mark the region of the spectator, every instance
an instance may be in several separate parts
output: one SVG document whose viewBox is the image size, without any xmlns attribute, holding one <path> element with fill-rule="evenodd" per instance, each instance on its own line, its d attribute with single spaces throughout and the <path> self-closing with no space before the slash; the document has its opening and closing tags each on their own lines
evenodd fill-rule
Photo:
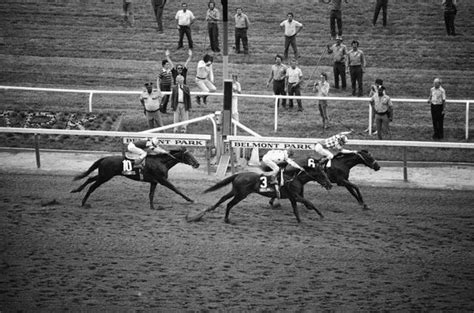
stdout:
<svg viewBox="0 0 474 313">
<path fill-rule="evenodd" d="M 456 36 L 454 22 L 457 11 L 456 2 L 456 0 L 442 0 L 442 4 L 444 8 L 444 19 L 447 32 L 448 35 Z"/>
<path fill-rule="evenodd" d="M 241 94 L 241 85 L 239 81 L 238 80 L 238 75 L 236 74 L 232 74 L 232 90 L 233 94 Z M 232 118 L 238 121 L 239 121 L 238 104 L 238 97 L 234 96 L 232 98 Z"/>
<path fill-rule="evenodd" d="M 378 88 L 381 86 L 383 86 L 383 80 L 379 78 L 375 79 L 375 84 L 370 87 L 369 98 L 371 98 L 378 92 Z M 373 104 L 372 106 L 372 102 L 368 102 L 370 103 L 372 108 L 372 112 L 371 116 L 372 122 L 373 127 L 375 127 L 375 110 Z M 377 134 L 377 130 L 376 130 L 372 132 L 371 135 L 373 135 Z M 369 126 L 365 131 L 365 132 L 369 132 Z M 384 91 L 383 89 L 384 94 L 386 93 L 386 89 L 384 86 Z"/>
<path fill-rule="evenodd" d="M 292 59 L 289 67 L 286 72 L 286 77 L 288 85 L 288 95 L 291 96 L 295 95 L 296 96 L 301 96 L 301 84 L 303 75 L 301 69 L 297 65 L 297 59 Z M 299 112 L 303 111 L 302 103 L 301 99 L 297 99 L 298 109 Z M 293 99 L 289 99 L 289 109 L 293 109 Z"/>
<path fill-rule="evenodd" d="M 352 46 L 352 50 L 348 52 L 347 65 L 349 69 L 350 73 L 352 89 L 352 95 L 355 96 L 356 94 L 356 83 L 358 86 L 358 92 L 357 94 L 360 98 L 363 94 L 363 73 L 365 70 L 365 58 L 362 50 L 358 49 L 360 43 L 356 40 L 353 40 L 351 44 Z"/>
<path fill-rule="evenodd" d="M 191 26 L 195 19 L 194 15 L 191 11 L 187 9 L 187 3 L 182 3 L 181 5 L 182 9 L 177 12 L 175 18 L 177 20 L 179 33 L 179 40 L 177 49 L 183 48 L 183 40 L 185 33 L 186 35 L 189 49 L 193 50 L 193 43 L 191 33 Z"/>
<path fill-rule="evenodd" d="M 124 21 L 125 25 L 129 25 L 132 27 L 134 27 L 134 22 L 135 24 L 133 9 L 133 4 L 132 0 L 123 0 L 123 13 Z"/>
<path fill-rule="evenodd" d="M 275 95 L 286 95 L 285 87 L 286 85 L 286 76 L 287 66 L 282 63 L 283 57 L 277 54 L 275 58 L 275 64 L 271 68 L 271 73 L 266 85 L 268 89 L 269 84 L 273 81 L 273 91 Z M 286 109 L 286 99 L 280 99 L 279 104 L 281 103 L 282 107 Z"/>
<path fill-rule="evenodd" d="M 240 7 L 235 11 L 237 12 L 234 17 L 235 19 L 235 49 L 237 54 L 241 54 L 240 45 L 240 41 L 242 41 L 243 48 L 244 52 L 244 54 L 248 54 L 249 53 L 248 44 L 248 40 L 247 31 L 250 24 L 249 21 L 248 16 L 242 12 L 242 8 Z"/>
<path fill-rule="evenodd" d="M 198 62 L 197 67 L 196 79 L 196 83 L 201 90 L 203 92 L 207 93 L 216 91 L 216 88 L 214 84 L 214 75 L 212 66 L 213 62 L 213 57 L 207 54 L 203 58 L 203 59 Z M 201 104 L 200 100 L 202 97 L 203 104 L 207 104 L 207 95 L 202 96 L 196 96 L 197 105 Z"/>
<path fill-rule="evenodd" d="M 153 13 L 155 13 L 156 22 L 158 25 L 158 31 L 159 33 L 163 33 L 163 21 L 162 23 L 163 15 L 163 11 L 165 8 L 166 0 L 151 0 L 151 5 L 153 8 Z"/>
<path fill-rule="evenodd" d="M 159 110 L 161 102 L 162 95 L 160 89 L 153 89 L 153 82 L 149 82 L 144 84 L 146 88 L 140 96 L 140 101 L 144 109 L 144 113 L 147 119 L 148 123 L 150 129 L 163 126 L 161 115 Z"/>
<path fill-rule="evenodd" d="M 191 96 L 189 88 L 184 83 L 184 76 L 178 75 L 176 79 L 177 84 L 173 87 L 171 97 L 171 106 L 174 113 L 174 123 L 185 121 L 189 120 L 189 112 L 192 106 L 191 101 Z M 187 125 L 181 125 L 181 132 L 186 133 Z M 179 131 L 179 127 L 175 127 L 174 130 L 175 133 Z"/>
<path fill-rule="evenodd" d="M 168 60 L 162 60 L 162 70 L 158 76 L 157 81 L 157 87 L 158 85 L 161 91 L 171 92 L 172 78 L 171 65 Z M 167 112 L 167 107 L 169 100 L 170 95 L 164 95 L 161 102 L 160 109 L 161 113 L 166 114 Z"/>
<path fill-rule="evenodd" d="M 212 0 L 208 4 L 208 9 L 206 15 L 206 20 L 208 23 L 208 30 L 211 50 L 216 53 L 220 52 L 219 45 L 218 36 L 219 32 L 218 27 L 218 22 L 220 18 L 220 16 L 219 11 L 215 8 L 215 4 Z"/>
<path fill-rule="evenodd" d="M 186 85 L 187 72 L 188 72 L 187 66 L 190 61 L 191 61 L 192 57 L 192 50 L 188 49 L 188 57 L 184 64 L 185 65 L 179 64 L 175 65 L 172 61 L 170 57 L 170 53 L 169 50 L 166 50 L 165 53 L 166 58 L 170 64 L 171 66 L 171 70 L 173 81 L 173 85 L 176 85 L 176 77 L 179 75 L 183 76 L 184 80 L 184 84 Z"/>
<path fill-rule="evenodd" d="M 163 29 L 162 18 L 165 5 L 167 0 L 151 0 L 153 11 L 156 18 L 158 28 L 158 32 L 161 33 L 163 33 Z"/>
<path fill-rule="evenodd" d="M 343 40 L 341 36 L 336 36 L 336 43 L 331 46 L 332 47 L 327 46 L 327 50 L 328 54 L 334 53 L 333 58 L 334 87 L 339 90 L 339 76 L 341 80 L 341 86 L 344 91 L 346 88 L 346 64 L 347 48 L 342 42 Z"/>
<path fill-rule="evenodd" d="M 331 38 L 334 40 L 336 37 L 336 21 L 337 23 L 337 35 L 342 36 L 342 9 L 341 11 L 342 0 L 332 0 L 330 15 L 330 26 Z M 347 3 L 347 0 L 344 1 Z"/>
<path fill-rule="evenodd" d="M 435 77 L 433 84 L 434 86 L 431 88 L 429 97 L 428 102 L 431 106 L 431 113 L 433 125 L 434 133 L 432 138 L 436 140 L 443 139 L 444 137 L 444 131 L 443 127 L 445 111 L 446 95 L 445 91 L 441 85 L 441 79 Z"/>
<path fill-rule="evenodd" d="M 382 14 L 383 20 L 383 27 L 386 27 L 387 23 L 387 10 L 388 0 L 376 0 L 376 2 L 373 19 L 372 24 L 373 22 L 373 26 L 375 26 L 381 9 L 382 9 L 383 15 Z"/>
<path fill-rule="evenodd" d="M 287 13 L 287 19 L 280 23 L 280 28 L 284 29 L 285 39 L 284 59 L 288 59 L 288 54 L 289 46 L 291 45 L 296 59 L 300 57 L 297 50 L 296 39 L 297 34 L 303 29 L 303 24 L 293 19 L 293 13 Z"/>
<path fill-rule="evenodd" d="M 329 92 L 330 86 L 328 81 L 327 80 L 327 74 L 323 72 L 322 74 L 321 72 L 321 80 L 315 83 L 313 88 L 313 92 L 317 92 L 317 96 L 320 97 L 325 97 L 329 96 Z M 328 123 L 329 121 L 327 113 L 327 100 L 319 99 L 321 100 L 318 100 L 319 111 L 322 119 L 323 125 L 323 129 L 327 129 L 328 127 Z"/>
<path fill-rule="evenodd" d="M 391 134 L 389 124 L 392 120 L 393 114 L 393 109 L 391 100 L 389 96 L 385 92 L 385 88 L 380 84 L 377 88 L 376 92 L 374 92 L 371 98 L 371 104 L 374 110 L 375 114 L 375 122 L 377 133 L 378 139 L 383 140 L 383 135 L 387 134 L 391 140 Z"/>
</svg>

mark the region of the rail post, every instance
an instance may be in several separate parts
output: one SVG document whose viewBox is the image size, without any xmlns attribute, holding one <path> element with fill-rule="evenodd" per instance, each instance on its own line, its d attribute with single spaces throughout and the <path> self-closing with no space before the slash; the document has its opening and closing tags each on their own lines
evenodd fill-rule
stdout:
<svg viewBox="0 0 474 313">
<path fill-rule="evenodd" d="M 90 92 L 89 97 L 89 108 L 88 106 L 89 113 L 92 112 L 92 104 L 93 92 Z"/>
<path fill-rule="evenodd" d="M 372 123 L 373 119 L 372 118 L 372 107 L 369 102 L 369 116 L 368 131 L 369 135 L 372 135 L 372 127 L 373 127 Z"/>
<path fill-rule="evenodd" d="M 39 134 L 35 133 L 34 135 L 34 139 L 35 153 L 37 169 L 41 167 L 40 157 L 39 146 Z"/>
<path fill-rule="evenodd" d="M 468 100 L 466 103 L 466 117 L 465 134 L 465 139 L 468 140 L 469 138 L 469 111 L 470 103 Z"/>
<path fill-rule="evenodd" d="M 407 164 L 407 148 L 405 145 L 403 148 L 403 178 L 406 183 L 408 181 Z"/>
<path fill-rule="evenodd" d="M 275 111 L 274 116 L 274 132 L 277 132 L 278 116 L 278 109 L 279 97 L 277 96 L 275 97 L 275 101 L 274 108 L 275 106 L 274 113 Z"/>
</svg>

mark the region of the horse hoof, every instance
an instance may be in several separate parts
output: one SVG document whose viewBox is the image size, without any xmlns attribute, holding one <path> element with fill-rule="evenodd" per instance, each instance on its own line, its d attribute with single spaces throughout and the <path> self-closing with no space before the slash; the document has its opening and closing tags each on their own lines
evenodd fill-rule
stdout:
<svg viewBox="0 0 474 313">
<path fill-rule="evenodd" d="M 365 204 L 362 208 L 362 210 L 367 211 L 371 209 L 366 205 Z"/>
<path fill-rule="evenodd" d="M 83 204 L 82 207 L 86 209 L 90 209 L 91 207 L 91 205 L 89 204 Z"/>
<path fill-rule="evenodd" d="M 187 199 L 188 202 L 191 203 L 195 203 L 195 201 L 191 199 Z"/>
</svg>

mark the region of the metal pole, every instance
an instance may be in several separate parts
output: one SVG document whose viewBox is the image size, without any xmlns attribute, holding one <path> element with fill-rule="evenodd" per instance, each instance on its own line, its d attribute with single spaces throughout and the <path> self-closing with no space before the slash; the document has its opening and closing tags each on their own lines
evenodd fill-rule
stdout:
<svg viewBox="0 0 474 313">
<path fill-rule="evenodd" d="M 468 140 L 469 138 L 469 110 L 470 102 L 468 102 L 470 101 L 466 102 L 466 118 L 465 135 L 465 139 Z"/>
<path fill-rule="evenodd" d="M 372 107 L 369 103 L 369 125 L 368 123 L 369 127 L 369 132 L 368 130 L 369 135 L 372 135 L 372 125 L 373 127 L 372 122 Z"/>
<path fill-rule="evenodd" d="M 91 92 L 89 96 L 89 112 L 92 112 L 92 104 L 93 92 Z"/>
<path fill-rule="evenodd" d="M 34 134 L 34 140 L 35 150 L 36 162 L 37 168 L 40 168 L 41 166 L 40 158 L 39 145 L 39 134 Z"/>
<path fill-rule="evenodd" d="M 278 116 L 278 108 L 279 98 L 277 95 L 275 98 L 274 120 L 274 132 L 277 132 Z"/>
<path fill-rule="evenodd" d="M 228 68 L 228 1 L 226 0 L 221 0 L 223 15 L 222 13 L 223 23 L 223 82 L 224 80 L 229 79 Z"/>
</svg>

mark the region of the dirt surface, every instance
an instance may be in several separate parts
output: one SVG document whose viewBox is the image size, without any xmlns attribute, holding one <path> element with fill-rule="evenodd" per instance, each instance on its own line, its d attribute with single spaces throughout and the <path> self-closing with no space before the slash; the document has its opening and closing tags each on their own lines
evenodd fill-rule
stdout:
<svg viewBox="0 0 474 313">
<path fill-rule="evenodd" d="M 116 177 L 91 195 L 88 209 L 79 206 L 82 195 L 68 192 L 78 185 L 67 175 L 4 174 L 0 175 L 0 232 L 1 236 L 0 291 L 0 311 L 5 312 L 17 311 L 102 310 L 197 310 L 306 311 L 319 309 L 352 310 L 422 310 L 472 311 L 474 307 L 474 257 L 473 252 L 474 232 L 473 191 L 452 191 L 362 187 L 362 191 L 372 211 L 361 211 L 346 190 L 337 187 L 328 193 L 311 182 L 305 193 L 321 210 L 326 218 L 321 220 L 312 212 L 300 207 L 302 223 L 297 224 L 288 202 L 284 201 L 281 209 L 270 209 L 265 198 L 253 194 L 232 210 L 230 217 L 236 225 L 223 224 L 223 207 L 206 215 L 200 223 L 186 223 L 185 216 L 203 209 L 215 202 L 226 190 L 204 195 L 199 193 L 212 181 L 190 180 L 171 180 L 197 203 L 191 204 L 162 187 L 158 187 L 155 204 L 164 210 L 152 211 L 148 209 L 148 185 Z"/>
</svg>

